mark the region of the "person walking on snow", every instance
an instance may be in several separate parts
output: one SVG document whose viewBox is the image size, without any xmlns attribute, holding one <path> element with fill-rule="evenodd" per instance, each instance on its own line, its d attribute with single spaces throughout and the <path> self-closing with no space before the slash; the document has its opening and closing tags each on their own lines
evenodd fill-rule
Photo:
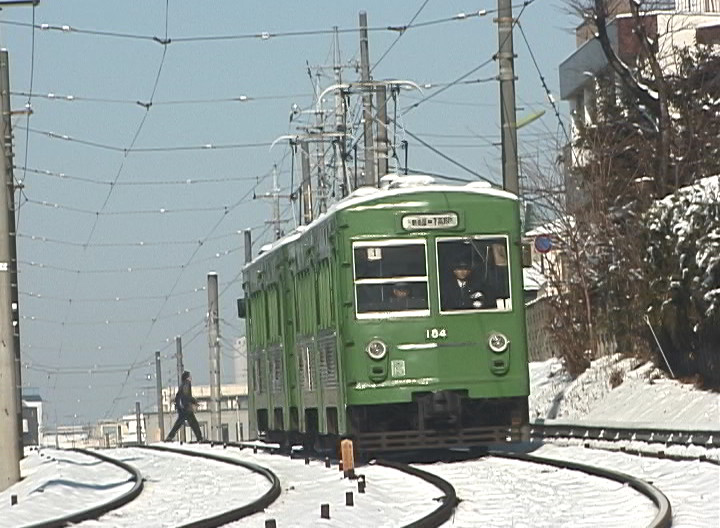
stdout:
<svg viewBox="0 0 720 528">
<path fill-rule="evenodd" d="M 175 398 L 175 406 L 179 416 L 165 441 L 168 442 L 172 441 L 178 430 L 187 422 L 192 429 L 198 442 L 203 442 L 202 434 L 198 423 L 194 413 L 194 406 L 197 405 L 197 401 L 192 395 L 191 375 L 189 371 L 184 371 L 181 377 L 181 384 Z"/>
</svg>

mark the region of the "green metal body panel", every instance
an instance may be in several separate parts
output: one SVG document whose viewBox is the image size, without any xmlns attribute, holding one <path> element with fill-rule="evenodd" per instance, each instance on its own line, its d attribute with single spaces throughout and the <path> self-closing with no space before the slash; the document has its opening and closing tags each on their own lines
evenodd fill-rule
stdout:
<svg viewBox="0 0 720 528">
<path fill-rule="evenodd" d="M 353 201 L 324 216 L 302 232 L 289 237 L 249 264 L 244 271 L 244 285 L 248 306 L 248 359 L 251 432 L 257 429 L 308 431 L 306 417 L 317 411 L 318 433 L 349 434 L 345 410 L 354 405 L 378 405 L 413 401 L 413 393 L 460 390 L 477 399 L 527 397 L 529 388 L 522 276 L 519 206 L 517 200 L 503 192 L 483 192 L 431 187 L 405 191 L 384 193 Z M 426 245 L 429 316 L 387 319 L 357 318 L 353 266 L 353 243 L 389 240 L 424 239 Z M 440 313 L 436 239 L 466 235 L 499 235 L 507 237 L 512 310 L 483 313 Z M 443 212 L 456 212 L 459 225 L 448 229 L 404 229 L 401 218 L 409 214 L 429 214 Z M 489 349 L 488 338 L 495 331 L 510 337 L 509 349 L 497 355 Z M 366 352 L 367 343 L 379 337 L 387 344 L 388 354 L 381 360 L 372 360 Z M 267 423 L 259 424 L 257 411 L 267 412 Z M 282 421 L 275 419 L 276 411 L 282 414 Z M 273 302 L 276 290 L 278 303 Z"/>
</svg>

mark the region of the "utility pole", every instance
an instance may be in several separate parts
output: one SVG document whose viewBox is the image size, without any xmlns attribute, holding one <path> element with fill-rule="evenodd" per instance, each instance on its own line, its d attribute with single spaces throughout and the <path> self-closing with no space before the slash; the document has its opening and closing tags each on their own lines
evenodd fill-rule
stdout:
<svg viewBox="0 0 720 528">
<path fill-rule="evenodd" d="M 165 440 L 164 414 L 162 392 L 162 379 L 161 366 L 160 351 L 155 351 L 156 378 L 157 402 L 158 408 L 158 421 L 159 425 L 160 441 Z"/>
<path fill-rule="evenodd" d="M 388 173 L 388 152 L 389 148 L 388 141 L 388 128 L 387 105 L 387 88 L 384 84 L 377 87 L 377 107 L 378 135 L 378 181 Z"/>
<path fill-rule="evenodd" d="M 182 340 L 181 336 L 176 336 L 175 340 L 176 342 L 176 351 L 177 369 L 177 373 L 178 391 L 182 383 L 182 375 L 184 371 L 183 356 L 182 344 Z M 186 442 L 185 431 L 185 426 L 183 425 L 180 429 L 179 434 L 179 438 L 181 442 Z"/>
<path fill-rule="evenodd" d="M 140 402 L 135 402 L 136 425 L 136 433 L 137 443 L 142 445 L 142 432 L 141 411 Z"/>
<path fill-rule="evenodd" d="M 302 177 L 301 191 L 302 203 L 302 224 L 307 225 L 313 221 L 313 204 L 312 191 L 311 176 L 309 152 L 308 144 L 308 140 L 300 140 L 301 171 Z"/>
<path fill-rule="evenodd" d="M 343 93 L 341 89 L 335 90 L 335 131 L 342 133 L 341 137 L 336 139 L 334 144 L 336 157 L 334 180 L 343 182 L 344 191 L 342 195 L 344 196 L 353 190 L 349 180 L 346 168 L 345 152 L 346 150 L 346 117 L 344 97 Z M 342 69 L 338 27 L 334 25 L 334 38 L 333 61 L 334 81 L 336 85 L 342 84 Z M 342 170 L 342 178 L 340 178 L 339 170 Z"/>
<path fill-rule="evenodd" d="M 17 445 L 21 445 L 21 427 L 18 422 L 18 415 L 21 411 L 21 398 L 18 393 L 18 374 L 17 362 L 19 353 L 13 323 L 13 269 L 16 269 L 16 260 L 13 260 L 15 236 L 14 221 L 14 192 L 11 151 L 9 147 L 11 143 L 10 118 L 10 98 L 7 50 L 0 50 L 0 95 L 2 111 L 2 132 L 0 136 L 0 205 L 3 209 L 0 213 L 0 492 L 20 480 L 19 462 L 21 455 Z"/>
<path fill-rule="evenodd" d="M 244 233 L 244 245 L 245 263 L 247 264 L 252 261 L 252 233 L 250 228 L 244 230 L 243 235 Z"/>
<path fill-rule="evenodd" d="M 221 395 L 220 386 L 220 346 L 219 323 L 218 294 L 218 278 L 217 273 L 211 271 L 208 275 L 208 316 L 209 338 L 210 380 L 210 390 L 211 394 L 210 405 L 211 430 L 210 439 L 216 441 L 222 441 L 222 436 L 221 416 L 220 399 Z"/>
<path fill-rule="evenodd" d="M 0 357 L 0 365 L 6 374 L 0 373 L 0 385 L 7 383 L 15 383 L 12 387 L 16 392 L 15 403 L 4 399 L 5 388 L 0 388 L 0 412 L 9 413 L 14 410 L 16 414 L 10 414 L 11 420 L 15 419 L 17 431 L 14 433 L 16 457 L 9 457 L 10 444 L 5 444 L 4 434 L 0 433 L 0 459 L 6 459 L 9 466 L 17 465 L 17 479 L 13 480 L 16 471 L 10 467 L 6 472 L 5 462 L 0 460 L 0 492 L 5 488 L 4 482 L 6 475 L 10 484 L 19 480 L 19 461 L 24 455 L 22 432 L 22 375 L 19 330 L 19 315 L 16 244 L 15 210 L 12 143 L 9 72 L 9 62 L 7 50 L 2 49 L 0 53 L 0 96 L 2 111 L 2 131 L 0 139 L 0 154 L 4 180 L 0 180 L 3 189 L 0 198 L 5 209 L 0 215 L 8 215 L 7 226 L 2 225 L 0 236 L 0 268 L 8 267 L 0 270 L 0 274 L 9 276 L 10 302 L 6 306 L 4 293 L 0 293 L 0 318 L 9 318 L 11 325 L 11 334 L 5 334 L 5 328 L 0 334 L 4 344 L 12 341 L 12 345 L 2 345 L 1 357 L 6 353 L 12 354 L 14 364 L 5 364 L 5 359 Z M 41 0 L 2 0 L 0 4 L 0 8 L 19 6 L 37 6 Z M 0 430 L 11 426 L 11 422 L 5 423 L 4 417 L 0 422 Z M 15 370 L 14 376 L 10 376 L 6 367 Z M 8 237 L 7 247 L 4 237 Z M 2 277 L 3 284 L 7 278 Z M 6 437 L 10 440 L 10 432 Z M 5 346 L 10 347 L 6 352 Z M 5 290 L 3 285 L 0 290 Z"/>
<path fill-rule="evenodd" d="M 324 145 L 322 137 L 324 130 L 324 113 L 320 110 L 316 110 L 315 117 L 318 139 L 315 146 L 317 175 L 318 201 L 318 214 L 324 213 L 327 208 L 327 185 L 325 176 L 324 157 Z M 320 94 L 319 77 L 318 75 L 316 92 Z"/>
<path fill-rule="evenodd" d="M 359 15 L 360 29 L 360 43 L 361 65 L 360 71 L 362 84 L 364 82 L 363 91 L 364 146 L 365 148 L 365 171 L 363 184 L 367 186 L 377 186 L 377 180 L 375 176 L 374 145 L 372 103 L 372 89 L 369 85 L 370 81 L 369 53 L 368 44 L 367 15 L 366 11 L 360 11 Z"/>
<path fill-rule="evenodd" d="M 519 194 L 517 145 L 514 62 L 513 39 L 513 26 L 512 7 L 511 0 L 498 0 L 498 15 L 496 19 L 498 26 L 499 49 L 497 54 L 499 69 L 501 123 L 502 135 L 502 161 L 503 183 L 504 189 L 515 194 Z"/>
<path fill-rule="evenodd" d="M 23 420 L 22 415 L 22 371 L 19 326 L 19 310 L 18 287 L 16 229 L 15 189 L 13 173 L 12 125 L 11 120 L 9 73 L 9 59 L 7 51 L 3 50 L 0 62 L 5 65 L 2 69 L 0 83 L 2 120 L 3 133 L 2 144 L 5 150 L 4 158 L 8 190 L 8 224 L 10 241 L 9 252 L 10 250 L 9 269 L 11 281 L 11 314 L 13 329 L 13 336 L 15 359 L 17 400 L 18 404 L 17 412 L 18 430 L 18 455 L 21 460 L 24 456 L 24 449 L 22 435 Z M 27 112 L 32 112 L 28 107 Z"/>
<path fill-rule="evenodd" d="M 274 236 L 275 240 L 279 240 L 282 235 L 280 211 L 280 188 L 278 182 L 277 165 L 273 164 L 273 192 L 272 196 L 273 202 L 273 214 Z"/>
</svg>

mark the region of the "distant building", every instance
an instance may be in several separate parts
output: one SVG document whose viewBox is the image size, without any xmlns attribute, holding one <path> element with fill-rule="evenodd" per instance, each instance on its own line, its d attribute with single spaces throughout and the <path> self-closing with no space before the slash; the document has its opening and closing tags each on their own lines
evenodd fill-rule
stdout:
<svg viewBox="0 0 720 528">
<path fill-rule="evenodd" d="M 23 446 L 36 446 L 41 445 L 43 432 L 43 401 L 39 394 L 29 394 L 24 391 L 22 396 L 23 440 Z"/>
<path fill-rule="evenodd" d="M 650 38 L 654 41 L 661 63 L 665 69 L 674 68 L 671 50 L 698 44 L 720 44 L 720 0 L 662 0 L 652 4 L 654 10 L 643 14 L 643 25 Z M 591 124 L 595 107 L 597 77 L 610 72 L 611 68 L 598 40 L 594 37 L 595 28 L 587 22 L 576 28 L 576 49 L 559 67 L 560 94 L 562 99 L 569 102 L 572 120 L 572 137 L 574 140 L 580 123 Z M 610 7 L 607 28 L 611 45 L 618 57 L 631 68 L 635 67 L 642 54 L 641 46 L 634 34 L 635 23 L 630 12 L 629 0 L 609 1 Z M 581 194 L 579 182 L 573 181 L 572 172 L 566 169 L 573 164 L 582 163 L 582 152 L 574 151 L 568 146 L 564 151 L 567 200 L 569 205 L 580 207 L 586 198 Z"/>
</svg>

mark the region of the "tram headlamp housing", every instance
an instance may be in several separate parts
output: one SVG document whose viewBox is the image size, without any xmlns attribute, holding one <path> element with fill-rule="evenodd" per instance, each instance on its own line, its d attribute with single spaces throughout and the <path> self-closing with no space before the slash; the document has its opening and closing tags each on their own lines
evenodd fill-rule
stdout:
<svg viewBox="0 0 720 528">
<path fill-rule="evenodd" d="M 500 333 L 495 332 L 491 334 L 488 340 L 488 345 L 491 350 L 496 353 L 501 353 L 507 350 L 509 346 L 510 342 L 506 336 Z"/>
<path fill-rule="evenodd" d="M 366 351 L 369 357 L 374 360 L 381 360 L 386 356 L 387 352 L 387 346 L 382 340 L 378 339 L 373 339 L 368 343 L 366 347 Z"/>
</svg>

